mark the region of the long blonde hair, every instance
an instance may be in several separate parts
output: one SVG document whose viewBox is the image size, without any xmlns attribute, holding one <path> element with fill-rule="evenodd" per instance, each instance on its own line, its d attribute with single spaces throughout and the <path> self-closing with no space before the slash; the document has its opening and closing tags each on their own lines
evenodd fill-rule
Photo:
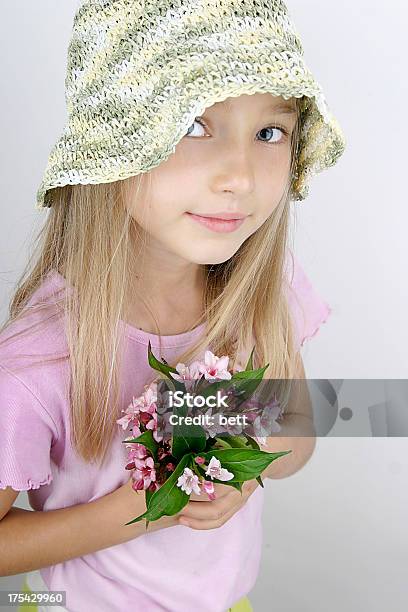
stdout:
<svg viewBox="0 0 408 612">
<path fill-rule="evenodd" d="M 19 318 L 38 309 L 49 311 L 51 317 L 65 316 L 68 353 L 50 358 L 49 362 L 69 359 L 71 370 L 70 398 L 71 444 L 85 461 L 103 461 L 118 427 L 115 420 L 120 417 L 118 373 L 120 369 L 122 339 L 119 330 L 120 320 L 127 320 L 128 306 L 125 296 L 129 270 L 135 268 L 143 246 L 137 243 L 137 227 L 124 202 L 135 177 L 114 183 L 66 186 L 52 189 L 53 204 L 36 240 L 37 246 L 29 259 L 10 304 L 9 317 L 0 329 L 0 334 Z M 301 99 L 295 99 L 298 118 L 291 142 L 291 167 L 286 190 L 279 204 L 264 224 L 246 240 L 230 259 L 220 264 L 206 266 L 206 282 L 204 294 L 204 311 L 194 326 L 206 322 L 206 332 L 176 360 L 186 363 L 209 347 L 217 355 L 230 355 L 233 368 L 238 355 L 248 355 L 255 344 L 254 368 L 270 363 L 264 377 L 272 379 L 290 379 L 294 376 L 295 360 L 294 337 L 285 289 L 286 278 L 284 272 L 289 236 L 290 214 L 290 188 L 295 175 L 301 128 Z M 27 303 L 52 269 L 61 272 L 75 292 L 65 291 L 51 303 L 37 302 L 27 308 Z M 29 332 L 31 325 L 18 334 Z M 146 174 L 136 177 L 143 181 Z M 2 341 L 10 342 L 15 335 Z M 40 325 L 50 319 L 45 317 Z"/>
</svg>

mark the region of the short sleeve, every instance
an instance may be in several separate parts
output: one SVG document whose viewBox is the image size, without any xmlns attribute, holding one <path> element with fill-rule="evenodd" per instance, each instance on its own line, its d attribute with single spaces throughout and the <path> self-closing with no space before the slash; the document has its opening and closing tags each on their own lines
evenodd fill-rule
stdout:
<svg viewBox="0 0 408 612">
<path fill-rule="evenodd" d="M 322 324 L 326 323 L 332 310 L 328 303 L 323 299 L 312 284 L 299 263 L 291 252 L 289 259 L 293 262 L 289 265 L 288 280 L 289 284 L 288 303 L 293 324 L 295 337 L 295 344 L 298 351 L 304 345 L 305 341 L 315 336 L 319 330 Z"/>
<path fill-rule="evenodd" d="M 37 489 L 42 485 L 48 484 L 52 481 L 51 460 L 51 446 L 53 442 L 55 428 L 53 420 L 37 398 L 19 377 L 0 365 L 0 490 L 10 486 L 17 491 Z"/>
</svg>

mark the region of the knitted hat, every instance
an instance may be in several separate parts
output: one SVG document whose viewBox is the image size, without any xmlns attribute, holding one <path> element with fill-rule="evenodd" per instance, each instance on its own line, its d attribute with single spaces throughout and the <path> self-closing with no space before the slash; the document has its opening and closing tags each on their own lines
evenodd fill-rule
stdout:
<svg viewBox="0 0 408 612">
<path fill-rule="evenodd" d="M 52 149 L 42 181 L 37 193 L 37 209 L 52 206 L 48 191 L 63 185 L 108 183 L 149 171 L 167 159 L 198 116 L 215 103 L 243 94 L 268 93 L 288 99 L 292 97 L 301 98 L 301 130 L 300 147 L 291 195 L 292 200 L 303 200 L 308 194 L 310 177 L 335 163 L 345 149 L 345 141 L 341 128 L 329 110 L 321 88 L 305 65 L 302 45 L 283 0 L 83 0 L 75 15 L 72 36 L 68 50 L 67 74 L 65 83 L 68 120 L 61 136 Z"/>
</svg>

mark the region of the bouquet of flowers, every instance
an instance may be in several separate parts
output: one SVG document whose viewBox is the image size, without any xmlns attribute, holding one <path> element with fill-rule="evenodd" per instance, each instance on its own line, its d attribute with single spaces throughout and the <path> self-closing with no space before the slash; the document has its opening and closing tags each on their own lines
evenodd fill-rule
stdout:
<svg viewBox="0 0 408 612">
<path fill-rule="evenodd" d="M 231 373 L 228 369 L 229 356 L 218 357 L 207 350 L 203 361 L 194 361 L 190 366 L 180 363 L 174 368 L 154 356 L 148 343 L 148 362 L 151 367 L 165 375 L 163 379 L 145 386 L 145 392 L 139 397 L 134 399 L 117 422 L 124 429 L 130 429 L 133 435 L 122 441 L 129 450 L 125 469 L 132 470 L 133 487 L 135 491 L 145 490 L 147 511 L 125 525 L 146 519 L 146 530 L 149 522 L 178 513 L 188 502 L 191 493 L 206 494 L 210 500 L 215 499 L 214 482 L 230 485 L 242 492 L 242 483 L 255 478 L 263 488 L 261 474 L 271 462 L 291 451 L 273 453 L 260 450 L 260 445 L 265 445 L 265 435 L 281 430 L 277 421 L 282 415 L 279 404 L 275 398 L 271 404 L 262 406 L 254 395 L 268 365 L 259 369 L 253 370 L 253 349 L 245 369 Z"/>
</svg>

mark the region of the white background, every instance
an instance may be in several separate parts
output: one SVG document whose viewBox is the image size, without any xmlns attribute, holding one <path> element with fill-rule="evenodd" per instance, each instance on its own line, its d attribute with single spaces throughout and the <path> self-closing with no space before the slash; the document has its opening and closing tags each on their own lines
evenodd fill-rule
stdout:
<svg viewBox="0 0 408 612">
<path fill-rule="evenodd" d="M 407 148 L 406 107 L 407 100 L 406 3 L 401 1 L 355 0 L 288 0 L 288 5 L 302 38 L 307 62 L 324 89 L 329 105 L 346 134 L 348 148 L 338 165 L 313 179 L 309 199 L 294 205 L 295 252 L 316 289 L 334 310 L 329 320 L 303 348 L 307 378 L 408 378 L 407 278 L 408 244 L 406 237 L 408 223 L 406 153 Z M 313 458 L 299 473 L 280 481 L 268 481 L 264 516 L 265 538 L 262 564 L 258 582 L 250 595 L 255 611 L 310 612 L 405 611 L 408 607 L 407 463 L 407 438 L 319 438 Z M 0 48 L 2 82 L 1 111 L 1 182 L 2 212 L 0 252 L 0 316 L 4 320 L 14 284 L 23 269 L 31 243 L 47 213 L 35 210 L 35 196 L 50 149 L 62 130 L 65 119 L 64 85 L 67 47 L 77 0 L 2 1 Z M 19 588 L 22 576 L 0 578 L 0 588 Z M 18 506 L 27 507 L 25 493 L 18 497 Z"/>
</svg>

